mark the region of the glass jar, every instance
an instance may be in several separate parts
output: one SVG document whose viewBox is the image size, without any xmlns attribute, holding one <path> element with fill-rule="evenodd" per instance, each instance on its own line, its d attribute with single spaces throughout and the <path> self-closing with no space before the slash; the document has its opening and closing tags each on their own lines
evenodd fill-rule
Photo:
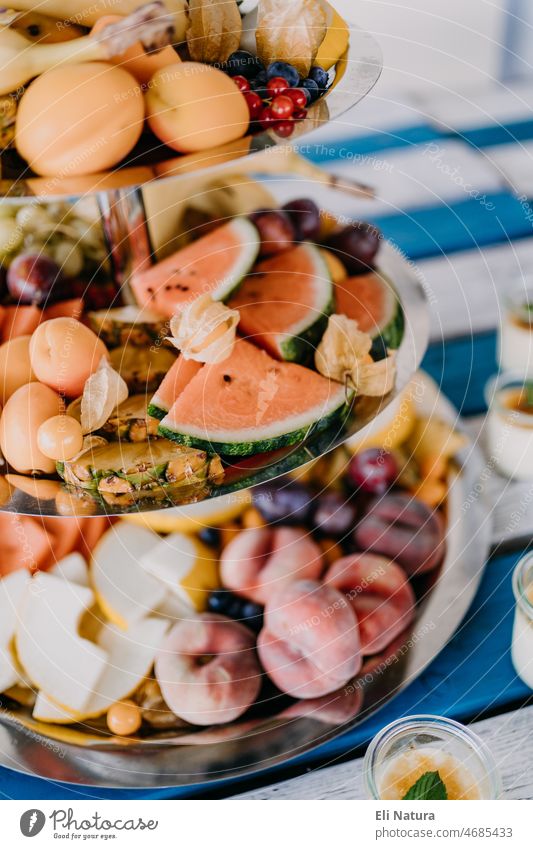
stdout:
<svg viewBox="0 0 533 849">
<path fill-rule="evenodd" d="M 516 565 L 513 575 L 513 590 L 516 603 L 511 654 L 514 667 L 517 673 L 527 686 L 533 689 L 533 554 L 526 554 Z"/>
<path fill-rule="evenodd" d="M 372 741 L 365 756 L 363 767 L 366 792 L 369 799 L 380 800 L 401 800 L 415 783 L 424 773 L 437 771 L 446 788 L 449 799 L 497 799 L 501 793 L 500 779 L 493 757 L 483 741 L 467 728 L 452 720 L 443 717 L 427 715 L 415 715 L 400 719 L 386 726 Z"/>
<path fill-rule="evenodd" d="M 505 370 L 512 370 L 524 378 L 533 379 L 533 289 L 522 288 L 521 290 L 506 298 L 503 302 L 501 323 L 499 331 L 498 354 L 500 367 Z"/>
<path fill-rule="evenodd" d="M 500 472 L 506 476 L 519 480 L 533 480 L 533 381 L 529 385 L 520 374 L 505 371 L 489 381 L 485 390 L 486 403 L 489 409 L 486 424 L 487 446 L 489 456 Z"/>
</svg>

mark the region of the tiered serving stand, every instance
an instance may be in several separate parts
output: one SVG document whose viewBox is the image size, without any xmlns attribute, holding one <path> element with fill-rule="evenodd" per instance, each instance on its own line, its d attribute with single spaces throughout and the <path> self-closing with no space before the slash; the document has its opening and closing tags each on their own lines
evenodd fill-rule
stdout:
<svg viewBox="0 0 533 849">
<path fill-rule="evenodd" d="M 287 710 L 274 703 L 264 714 L 225 728 L 154 734 L 139 742 L 105 736 L 84 725 L 69 727 L 45 725 L 32 719 L 30 711 L 4 699 L 0 713 L 0 764 L 58 781 L 105 786 L 128 787 L 184 786 L 245 775 L 286 761 L 351 728 L 414 679 L 446 643 L 466 612 L 477 586 L 485 556 L 485 540 L 472 541 L 482 505 L 475 506 L 456 524 L 462 494 L 472 488 L 481 467 L 476 451 L 469 448 L 468 466 L 454 480 L 449 501 L 450 527 L 454 526 L 453 536 L 448 539 L 448 557 L 419 611 L 414 630 L 429 619 L 437 622 L 439 611 L 447 608 L 446 623 L 429 630 L 423 640 L 413 640 L 409 652 L 395 656 L 395 646 L 375 662 L 384 664 L 380 672 L 370 676 L 372 683 L 345 694 L 347 698 L 319 705 L 300 702 Z M 7 163 L 8 179 L 2 180 L 3 202 L 68 200 L 73 202 L 88 195 L 96 195 L 115 279 L 126 291 L 131 270 L 149 265 L 154 258 L 144 196 L 160 187 L 178 194 L 192 177 L 222 175 L 226 172 L 264 173 L 272 170 L 272 162 L 288 141 L 267 130 L 224 147 L 193 156 L 170 156 L 167 148 L 136 150 L 120 168 L 108 173 L 80 178 L 44 179 Z M 387 397 L 373 403 L 363 399 L 343 428 L 319 434 L 296 447 L 231 466 L 230 482 L 206 495 L 212 497 L 272 479 L 325 453 L 358 433 L 382 428 L 393 404 L 416 372 L 428 343 L 428 321 L 423 287 L 412 266 L 388 243 L 379 250 L 379 270 L 392 282 L 401 299 L 405 315 L 405 334 L 398 353 L 396 387 Z M 298 141 L 326 123 L 333 123 L 369 93 L 381 74 L 382 60 L 379 46 L 370 35 L 353 26 L 348 51 L 336 66 L 334 82 L 324 97 L 314 105 L 289 142 Z M 59 516 L 55 498 L 29 484 L 22 489 L 0 476 L 0 510 L 26 515 Z M 118 512 L 95 503 L 93 509 L 81 508 L 83 516 Z M 353 189 L 347 181 L 339 181 L 339 191 Z M 455 419 L 455 412 L 446 407 L 442 414 Z M 429 397 L 433 391 L 435 406 L 442 402 L 430 386 Z M 148 503 L 141 509 L 162 508 Z"/>
</svg>

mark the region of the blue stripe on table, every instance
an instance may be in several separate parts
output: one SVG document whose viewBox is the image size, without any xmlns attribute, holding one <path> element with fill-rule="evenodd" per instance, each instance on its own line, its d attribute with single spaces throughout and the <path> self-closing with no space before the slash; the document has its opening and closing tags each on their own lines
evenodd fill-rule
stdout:
<svg viewBox="0 0 533 849">
<path fill-rule="evenodd" d="M 378 225 L 386 237 L 396 245 L 413 260 L 448 254 L 461 251 L 472 250 L 486 245 L 499 244 L 522 238 L 531 237 L 533 230 L 532 220 L 533 208 L 507 192 L 489 194 L 482 199 L 470 199 L 448 206 L 425 207 L 387 216 L 375 216 L 371 220 Z"/>
<path fill-rule="evenodd" d="M 460 133 L 452 132 L 444 133 L 443 137 L 463 140 L 464 141 L 477 149 L 498 145 L 527 141 L 533 139 L 533 119 L 513 122 L 501 126 L 493 125 L 472 128 L 461 129 Z"/>
<path fill-rule="evenodd" d="M 511 663 L 510 651 L 514 606 L 511 582 L 512 570 L 522 553 L 515 553 L 490 560 L 481 586 L 462 626 L 445 648 L 421 676 L 391 702 L 354 730 L 289 763 L 290 771 L 324 765 L 361 747 L 383 726 L 397 717 L 417 713 L 446 715 L 464 722 L 470 721 L 485 713 L 497 711 L 527 698 L 532 691 L 517 678 Z M 250 787 L 250 779 L 220 782 L 216 785 L 198 785 L 187 790 L 169 789 L 158 791 L 126 791 L 83 788 L 76 789 L 69 785 L 45 782 L 31 777 L 22 777 L 6 769 L 1 769 L 0 780 L 3 794 L 8 798 L 26 799 L 55 798 L 70 800 L 88 798 L 130 799 L 183 798 L 216 792 L 235 793 Z M 287 774 L 286 767 L 261 772 L 262 783 L 280 780 Z"/>
<path fill-rule="evenodd" d="M 484 388 L 488 380 L 497 371 L 496 354 L 496 335 L 493 331 L 472 336 L 462 337 L 432 344 L 425 355 L 422 366 L 431 376 L 439 386 L 441 390 L 452 402 L 464 418 L 485 412 Z"/>
</svg>

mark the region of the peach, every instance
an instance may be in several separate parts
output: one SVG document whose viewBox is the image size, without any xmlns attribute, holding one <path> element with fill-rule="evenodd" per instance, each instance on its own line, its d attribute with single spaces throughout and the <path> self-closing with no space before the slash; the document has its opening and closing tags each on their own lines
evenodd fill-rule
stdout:
<svg viewBox="0 0 533 849">
<path fill-rule="evenodd" d="M 291 581 L 307 578 L 315 579 L 320 576 L 322 569 L 322 553 L 307 531 L 295 528 L 279 526 L 246 529 L 234 537 L 222 551 L 220 565 L 222 582 L 225 587 L 242 596 L 264 605 L 273 593 Z"/>
<path fill-rule="evenodd" d="M 353 537 L 356 544 L 360 550 L 383 555 L 395 561 L 410 575 L 421 574 L 436 568 L 441 562 L 445 553 L 445 531 L 443 519 L 438 510 L 431 509 L 412 495 L 402 492 L 393 492 L 369 502 L 364 515 L 355 528 Z"/>
<path fill-rule="evenodd" d="M 231 722 L 245 712 L 256 699 L 261 685 L 261 672 L 254 647 L 254 634 L 241 624 L 218 614 L 202 614 L 193 619 L 179 621 L 168 634 L 156 659 L 155 672 L 165 701 L 175 714 L 190 723 L 201 726 Z"/>
<path fill-rule="evenodd" d="M 362 655 L 370 655 L 381 651 L 409 626 L 414 617 L 415 607 L 415 596 L 404 570 L 394 562 L 384 557 L 367 553 L 349 555 L 338 560 L 330 567 L 325 576 L 324 582 L 345 594 L 355 612 L 359 625 Z"/>
<path fill-rule="evenodd" d="M 181 153 L 193 153 L 228 143 L 244 136 L 249 126 L 249 110 L 245 99 L 231 78 L 219 70 L 202 63 L 188 62 L 179 62 L 156 72 L 150 81 L 145 98 L 145 103 L 148 122 L 155 135 L 165 144 Z"/>
<path fill-rule="evenodd" d="M 107 349 L 102 341 L 88 328 L 74 318 L 60 317 L 43 322 L 33 333 L 30 342 L 30 358 L 32 369 L 38 380 L 65 396 L 75 398 L 82 394 L 85 383 L 90 376 L 98 367 L 102 357 L 108 357 Z"/>
<path fill-rule="evenodd" d="M 267 674 L 279 689 L 296 698 L 307 699 L 316 698 L 338 690 L 357 674 L 361 666 L 362 661 L 357 620 L 353 610 L 343 595 L 331 586 L 324 586 L 311 579 L 289 583 L 268 600 L 264 614 L 264 626 L 258 638 L 258 651 L 261 662 Z"/>
</svg>

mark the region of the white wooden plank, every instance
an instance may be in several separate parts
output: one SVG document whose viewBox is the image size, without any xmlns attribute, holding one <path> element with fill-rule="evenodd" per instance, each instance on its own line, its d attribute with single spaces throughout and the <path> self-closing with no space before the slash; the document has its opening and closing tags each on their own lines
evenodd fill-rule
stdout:
<svg viewBox="0 0 533 849">
<path fill-rule="evenodd" d="M 530 120 L 533 107 L 533 85 L 530 81 L 510 83 L 493 81 L 488 85 L 466 86 L 456 91 L 444 90 L 437 92 L 433 89 L 420 94 L 417 99 L 422 111 L 440 130 L 460 132 L 481 127 L 499 126 L 511 123 Z"/>
<path fill-rule="evenodd" d="M 486 148 L 483 152 L 487 160 L 495 166 L 508 183 L 511 190 L 518 196 L 533 198 L 533 142 L 515 142 L 515 143 Z"/>
<path fill-rule="evenodd" d="M 502 780 L 505 799 L 533 799 L 533 706 L 475 723 L 471 727 L 488 745 L 496 761 Z M 299 777 L 234 797 L 243 800 L 292 800 L 296 799 L 343 800 L 364 799 L 362 759 L 358 759 L 341 764 L 315 770 Z"/>
<path fill-rule="evenodd" d="M 431 315 L 431 340 L 436 341 L 455 336 L 468 335 L 493 329 L 499 326 L 501 319 L 501 306 L 504 296 L 528 280 L 533 286 L 533 238 L 506 244 L 424 260 L 416 263 L 424 277 Z"/>
</svg>

